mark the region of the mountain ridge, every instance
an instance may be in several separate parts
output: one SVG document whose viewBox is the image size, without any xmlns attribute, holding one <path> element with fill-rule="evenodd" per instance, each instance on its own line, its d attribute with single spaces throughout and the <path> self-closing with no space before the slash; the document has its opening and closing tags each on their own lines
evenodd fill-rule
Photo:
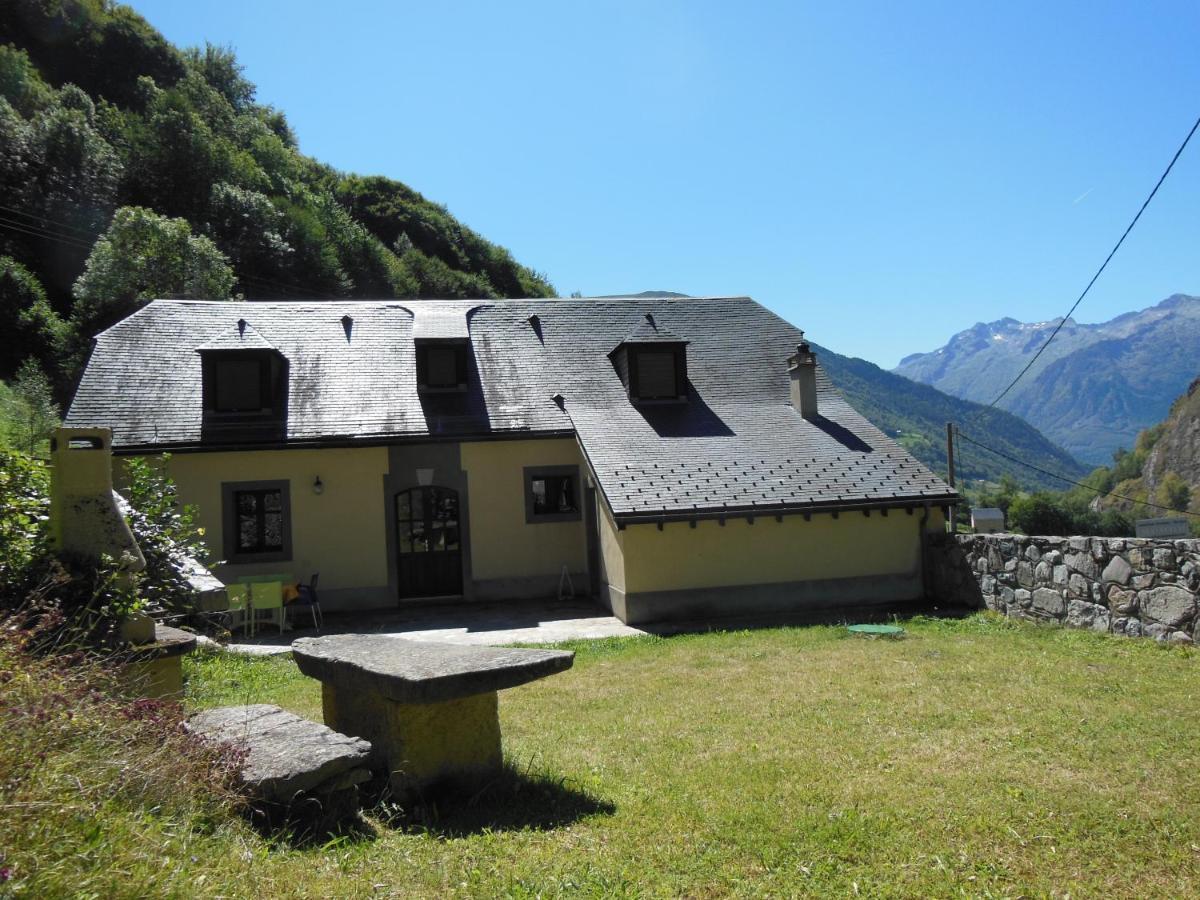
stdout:
<svg viewBox="0 0 1200 900">
<path fill-rule="evenodd" d="M 1131 447 L 1139 432 L 1165 417 L 1170 406 L 1200 370 L 1194 349 L 1200 341 L 1200 297 L 1177 293 L 1145 309 L 1123 313 L 1105 322 L 1091 324 L 1058 318 L 1027 324 L 1009 317 L 975 325 L 952 336 L 941 349 L 908 355 L 891 371 L 931 385 L 960 398 L 988 404 L 1013 380 L 1061 322 L 1062 329 L 1023 379 L 998 405 L 1022 417 L 1085 463 L 1106 463 L 1117 449 Z"/>
</svg>

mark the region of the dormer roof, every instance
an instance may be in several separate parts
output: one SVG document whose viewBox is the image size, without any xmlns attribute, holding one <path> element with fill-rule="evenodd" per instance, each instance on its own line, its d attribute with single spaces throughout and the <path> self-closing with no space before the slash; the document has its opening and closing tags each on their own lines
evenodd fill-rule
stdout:
<svg viewBox="0 0 1200 900">
<path fill-rule="evenodd" d="M 663 324 L 653 313 L 645 313 L 634 327 L 614 349 L 614 353 L 621 345 L 638 344 L 686 344 L 691 343 L 667 328 Z"/>
<path fill-rule="evenodd" d="M 203 344 L 195 348 L 196 352 L 250 350 L 278 350 L 275 346 L 269 341 L 245 319 L 230 315 L 228 323 L 222 323 L 213 336 Z"/>
<path fill-rule="evenodd" d="M 413 314 L 413 330 L 412 335 L 414 340 L 449 341 L 469 341 L 470 333 L 468 320 L 470 313 L 481 306 L 478 302 L 442 301 L 441 302 L 414 304 L 407 307 Z"/>
</svg>

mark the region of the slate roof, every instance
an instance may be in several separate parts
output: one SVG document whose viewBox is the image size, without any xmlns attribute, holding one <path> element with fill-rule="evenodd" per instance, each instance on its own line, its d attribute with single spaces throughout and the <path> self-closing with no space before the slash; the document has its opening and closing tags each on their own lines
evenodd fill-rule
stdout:
<svg viewBox="0 0 1200 900">
<path fill-rule="evenodd" d="M 665 328 L 654 318 L 653 314 L 648 313 L 644 315 L 636 327 L 621 342 L 625 344 L 650 343 L 688 343 L 685 339 Z"/>
<path fill-rule="evenodd" d="M 114 449 L 126 452 L 200 447 L 201 410 L 200 352 L 236 331 L 239 318 L 288 360 L 289 399 L 286 429 L 288 444 L 355 443 L 374 444 L 433 438 L 575 435 L 617 521 L 660 517 L 947 502 L 955 492 L 849 406 L 818 366 L 819 419 L 807 422 L 791 405 L 787 361 L 800 339 L 800 331 L 749 298 L 655 298 L 529 300 L 256 302 L 156 301 L 100 335 L 66 420 L 69 426 L 106 426 L 114 431 Z M 613 348 L 648 325 L 646 314 L 653 315 L 655 331 L 688 340 L 689 401 L 684 404 L 632 405 L 608 355 Z M 416 388 L 414 322 L 448 337 L 462 320 L 470 330 L 473 389 L 463 395 L 419 396 Z"/>
</svg>

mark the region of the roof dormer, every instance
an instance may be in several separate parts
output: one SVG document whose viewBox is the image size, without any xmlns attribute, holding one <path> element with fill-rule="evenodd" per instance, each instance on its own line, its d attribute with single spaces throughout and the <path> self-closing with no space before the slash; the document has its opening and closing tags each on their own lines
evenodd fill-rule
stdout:
<svg viewBox="0 0 1200 900">
<path fill-rule="evenodd" d="M 684 402 L 687 396 L 687 370 L 686 349 L 688 341 L 670 331 L 657 322 L 652 314 L 647 313 L 638 325 L 609 355 L 630 399 L 637 403 Z"/>
<path fill-rule="evenodd" d="M 423 393 L 461 393 L 467 390 L 470 370 L 469 361 L 470 335 L 467 317 L 468 310 L 457 304 L 426 303 L 414 308 L 413 332 L 418 390 Z"/>
<path fill-rule="evenodd" d="M 244 319 L 238 319 L 235 328 L 224 329 L 205 344 L 197 348 L 201 362 L 202 440 L 269 441 L 280 439 L 286 421 L 288 368 L 286 358 Z"/>
</svg>

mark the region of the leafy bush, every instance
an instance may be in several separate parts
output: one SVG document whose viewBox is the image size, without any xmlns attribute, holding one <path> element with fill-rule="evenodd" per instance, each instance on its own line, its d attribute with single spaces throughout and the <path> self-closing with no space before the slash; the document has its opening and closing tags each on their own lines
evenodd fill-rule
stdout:
<svg viewBox="0 0 1200 900">
<path fill-rule="evenodd" d="M 1093 509 L 1091 503 L 1094 493 L 1089 491 L 1077 490 L 1065 493 L 1041 492 L 1015 498 L 1008 510 L 1008 526 L 1030 535 L 1066 535 L 1133 536 L 1135 523 L 1128 514 L 1119 510 L 1111 509 L 1100 512 Z"/>
<path fill-rule="evenodd" d="M 54 400 L 52 385 L 36 361 L 30 357 L 21 365 L 13 382 L 0 393 L 0 446 L 10 446 L 31 454 L 46 453 L 49 435 L 60 419 L 58 407 Z"/>
<path fill-rule="evenodd" d="M 11 609 L 13 593 L 26 583 L 26 574 L 33 562 L 47 552 L 49 537 L 50 478 L 48 468 L 45 464 L 22 453 L 0 449 L 0 605 Z"/>
<path fill-rule="evenodd" d="M 31 357 L 37 360 L 46 371 L 54 371 L 63 342 L 66 326 L 48 303 L 45 292 L 35 276 L 24 266 L 7 256 L 0 256 L 0 333 L 5 336 L 0 345 L 0 379 L 8 379 L 15 375 L 22 362 Z"/>
<path fill-rule="evenodd" d="M 1039 492 L 1031 495 L 1017 498 L 1012 502 L 1009 512 L 1009 525 L 1031 535 L 1066 535 L 1075 533 L 1073 518 L 1060 502 L 1059 498 L 1048 492 Z"/>
<path fill-rule="evenodd" d="M 195 525 L 195 509 L 180 503 L 176 486 L 165 471 L 169 455 L 165 454 L 153 462 L 144 458 L 132 458 L 126 462 L 125 473 L 128 480 L 129 517 L 131 527 L 147 565 L 138 578 L 139 595 L 150 607 L 170 611 L 186 612 L 192 610 L 195 593 L 187 576 L 187 557 L 199 562 L 207 559 L 207 552 L 202 529 Z"/>
<path fill-rule="evenodd" d="M 164 466 L 141 459 L 130 460 L 127 469 L 132 510 L 129 515 L 131 528 L 146 561 L 146 569 L 134 577 L 122 572 L 115 560 L 86 560 L 63 558 L 50 546 L 50 480 L 46 465 L 20 452 L 0 450 L 0 609 L 47 637 L 47 646 L 116 646 L 121 623 L 133 612 L 148 607 L 158 610 L 177 611 L 190 609 L 195 594 L 188 579 L 186 558 L 201 559 L 205 556 L 202 531 L 194 525 L 193 510 L 179 505 L 175 485 L 164 473 Z"/>
<path fill-rule="evenodd" d="M 117 211 L 109 228 L 93 247 L 84 272 L 75 284 L 76 304 L 72 318 L 77 340 L 90 339 L 94 334 L 133 312 L 149 300 L 161 297 L 182 296 L 197 299 L 228 300 L 234 281 L 234 275 L 221 251 L 207 237 L 193 235 L 188 222 L 178 218 L 166 218 L 144 208 L 126 207 Z"/>
</svg>

